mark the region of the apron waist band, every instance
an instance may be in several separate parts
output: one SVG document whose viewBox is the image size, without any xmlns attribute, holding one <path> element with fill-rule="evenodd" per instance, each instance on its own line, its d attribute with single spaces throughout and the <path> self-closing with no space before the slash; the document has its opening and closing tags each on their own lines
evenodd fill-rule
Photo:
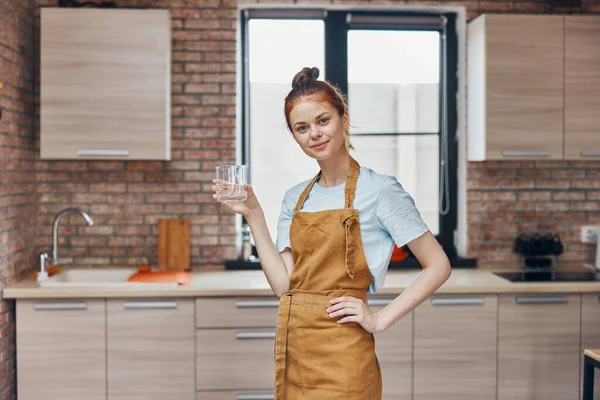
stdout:
<svg viewBox="0 0 600 400">
<path fill-rule="evenodd" d="M 299 305 L 304 304 L 323 306 L 327 306 L 331 305 L 330 300 L 334 299 L 334 298 L 346 296 L 358 298 L 366 302 L 366 291 L 362 290 L 353 290 L 341 290 L 321 292 L 309 292 L 293 290 L 286 295 L 291 296 L 291 303 Z"/>
</svg>

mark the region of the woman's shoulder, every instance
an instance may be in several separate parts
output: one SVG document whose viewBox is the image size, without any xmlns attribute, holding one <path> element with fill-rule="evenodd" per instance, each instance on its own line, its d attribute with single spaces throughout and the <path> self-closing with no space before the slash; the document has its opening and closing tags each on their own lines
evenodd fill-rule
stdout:
<svg viewBox="0 0 600 400">
<path fill-rule="evenodd" d="M 399 183 L 395 177 L 391 175 L 383 174 L 379 173 L 368 167 L 361 167 L 360 172 L 358 184 L 368 189 L 381 191 L 389 188 L 395 185 L 399 185 Z"/>
<path fill-rule="evenodd" d="M 299 198 L 302 192 L 311 181 L 311 179 L 307 179 L 297 184 L 290 188 L 285 192 L 283 201 L 286 203 L 291 203 L 295 204 Z"/>
</svg>

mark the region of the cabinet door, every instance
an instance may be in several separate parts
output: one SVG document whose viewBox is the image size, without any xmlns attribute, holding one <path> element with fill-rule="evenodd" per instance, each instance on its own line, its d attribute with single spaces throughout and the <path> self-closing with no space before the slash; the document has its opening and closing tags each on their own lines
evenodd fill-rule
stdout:
<svg viewBox="0 0 600 400">
<path fill-rule="evenodd" d="M 40 146 L 42 159 L 127 159 L 170 160 L 170 19 L 168 10 L 64 8 L 41 8 L 40 61 Z"/>
<path fill-rule="evenodd" d="M 61 300 L 51 301 L 17 300 L 16 337 L 18 400 L 106 400 L 106 367 L 105 300 Z"/>
<path fill-rule="evenodd" d="M 565 159 L 600 159 L 600 39 L 600 16 L 566 16 L 565 23 Z"/>
<path fill-rule="evenodd" d="M 274 390 L 255 391 L 251 390 L 229 390 L 227 391 L 201 391 L 197 392 L 196 400 L 275 400 Z"/>
<path fill-rule="evenodd" d="M 274 350 L 275 328 L 248 328 L 246 329 L 198 329 L 196 333 L 197 377 L 196 381 L 198 390 L 209 391 L 214 391 L 235 389 L 260 390 L 269 389 L 272 393 L 274 384 L 275 373 L 274 362 Z"/>
<path fill-rule="evenodd" d="M 487 119 L 486 128 L 486 159 L 530 159 L 534 158 L 563 159 L 563 107 L 564 55 L 563 34 L 564 18 L 560 16 L 534 15 L 485 15 L 485 63 L 486 69 L 485 92 L 487 99 L 484 110 Z"/>
<path fill-rule="evenodd" d="M 382 372 L 383 386 L 382 400 L 410 399 L 412 391 L 412 347 L 413 313 L 410 313 L 391 327 L 386 331 L 375 335 L 376 352 Z M 370 298 L 368 303 L 373 312 L 377 312 L 391 302 L 394 298 Z"/>
<path fill-rule="evenodd" d="M 498 357 L 498 400 L 577 400 L 579 395 L 581 299 L 580 294 L 560 295 L 545 294 L 535 295 L 500 295 L 498 324 L 499 332 Z"/>
<path fill-rule="evenodd" d="M 166 399 L 193 400 L 195 396 L 194 378 L 195 374 L 194 345 L 194 299 L 143 299 L 137 300 L 107 299 L 107 359 L 108 381 L 108 400 L 162 400 Z"/>
<path fill-rule="evenodd" d="M 582 294 L 582 324 L 580 356 L 579 362 L 582 367 L 583 365 L 583 353 L 584 349 L 595 349 L 600 348 L 600 297 L 597 292 L 596 294 Z M 595 369 L 595 385 L 594 398 L 600 399 L 600 370 Z M 582 385 L 583 375 L 583 370 L 581 370 L 580 382 Z"/>
<path fill-rule="evenodd" d="M 496 398 L 497 305 L 497 296 L 436 296 L 421 304 L 414 312 L 414 400 L 434 400 L 443 399 L 466 400 L 491 400 Z"/>
</svg>

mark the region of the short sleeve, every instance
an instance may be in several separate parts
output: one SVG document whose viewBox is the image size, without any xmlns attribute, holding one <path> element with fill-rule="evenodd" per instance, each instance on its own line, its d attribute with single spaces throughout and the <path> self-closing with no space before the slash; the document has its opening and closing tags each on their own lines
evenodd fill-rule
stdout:
<svg viewBox="0 0 600 400">
<path fill-rule="evenodd" d="M 292 218 L 293 213 L 290 206 L 289 196 L 287 192 L 282 202 L 281 212 L 278 219 L 276 247 L 279 253 L 287 248 L 291 248 L 290 239 L 290 234 L 289 234 Z"/>
<path fill-rule="evenodd" d="M 413 240 L 417 238 L 429 230 L 428 226 L 424 223 L 412 197 L 393 176 L 385 178 L 377 203 L 377 216 L 382 226 L 391 236 L 398 247 L 402 247 Z"/>
</svg>

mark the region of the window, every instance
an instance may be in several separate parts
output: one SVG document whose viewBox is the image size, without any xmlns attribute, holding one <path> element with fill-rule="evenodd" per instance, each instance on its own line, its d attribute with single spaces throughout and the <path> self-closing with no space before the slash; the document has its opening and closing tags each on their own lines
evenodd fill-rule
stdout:
<svg viewBox="0 0 600 400">
<path fill-rule="evenodd" d="M 457 149 L 456 138 L 457 116 L 457 54 L 456 17 L 453 13 L 431 14 L 347 11 L 287 9 L 252 9 L 242 11 L 243 106 L 242 161 L 250 167 L 250 181 L 261 201 L 271 234 L 275 236 L 278 216 L 285 191 L 295 184 L 311 178 L 318 170 L 316 163 L 301 151 L 287 129 L 283 109 L 284 99 L 291 88 L 291 78 L 304 66 L 318 66 L 321 72 L 321 79 L 327 79 L 337 85 L 348 98 L 354 157 L 362 164 L 384 174 L 394 175 L 414 198 L 423 218 L 451 258 L 456 256 L 454 239 L 457 217 L 456 213 Z"/>
</svg>

